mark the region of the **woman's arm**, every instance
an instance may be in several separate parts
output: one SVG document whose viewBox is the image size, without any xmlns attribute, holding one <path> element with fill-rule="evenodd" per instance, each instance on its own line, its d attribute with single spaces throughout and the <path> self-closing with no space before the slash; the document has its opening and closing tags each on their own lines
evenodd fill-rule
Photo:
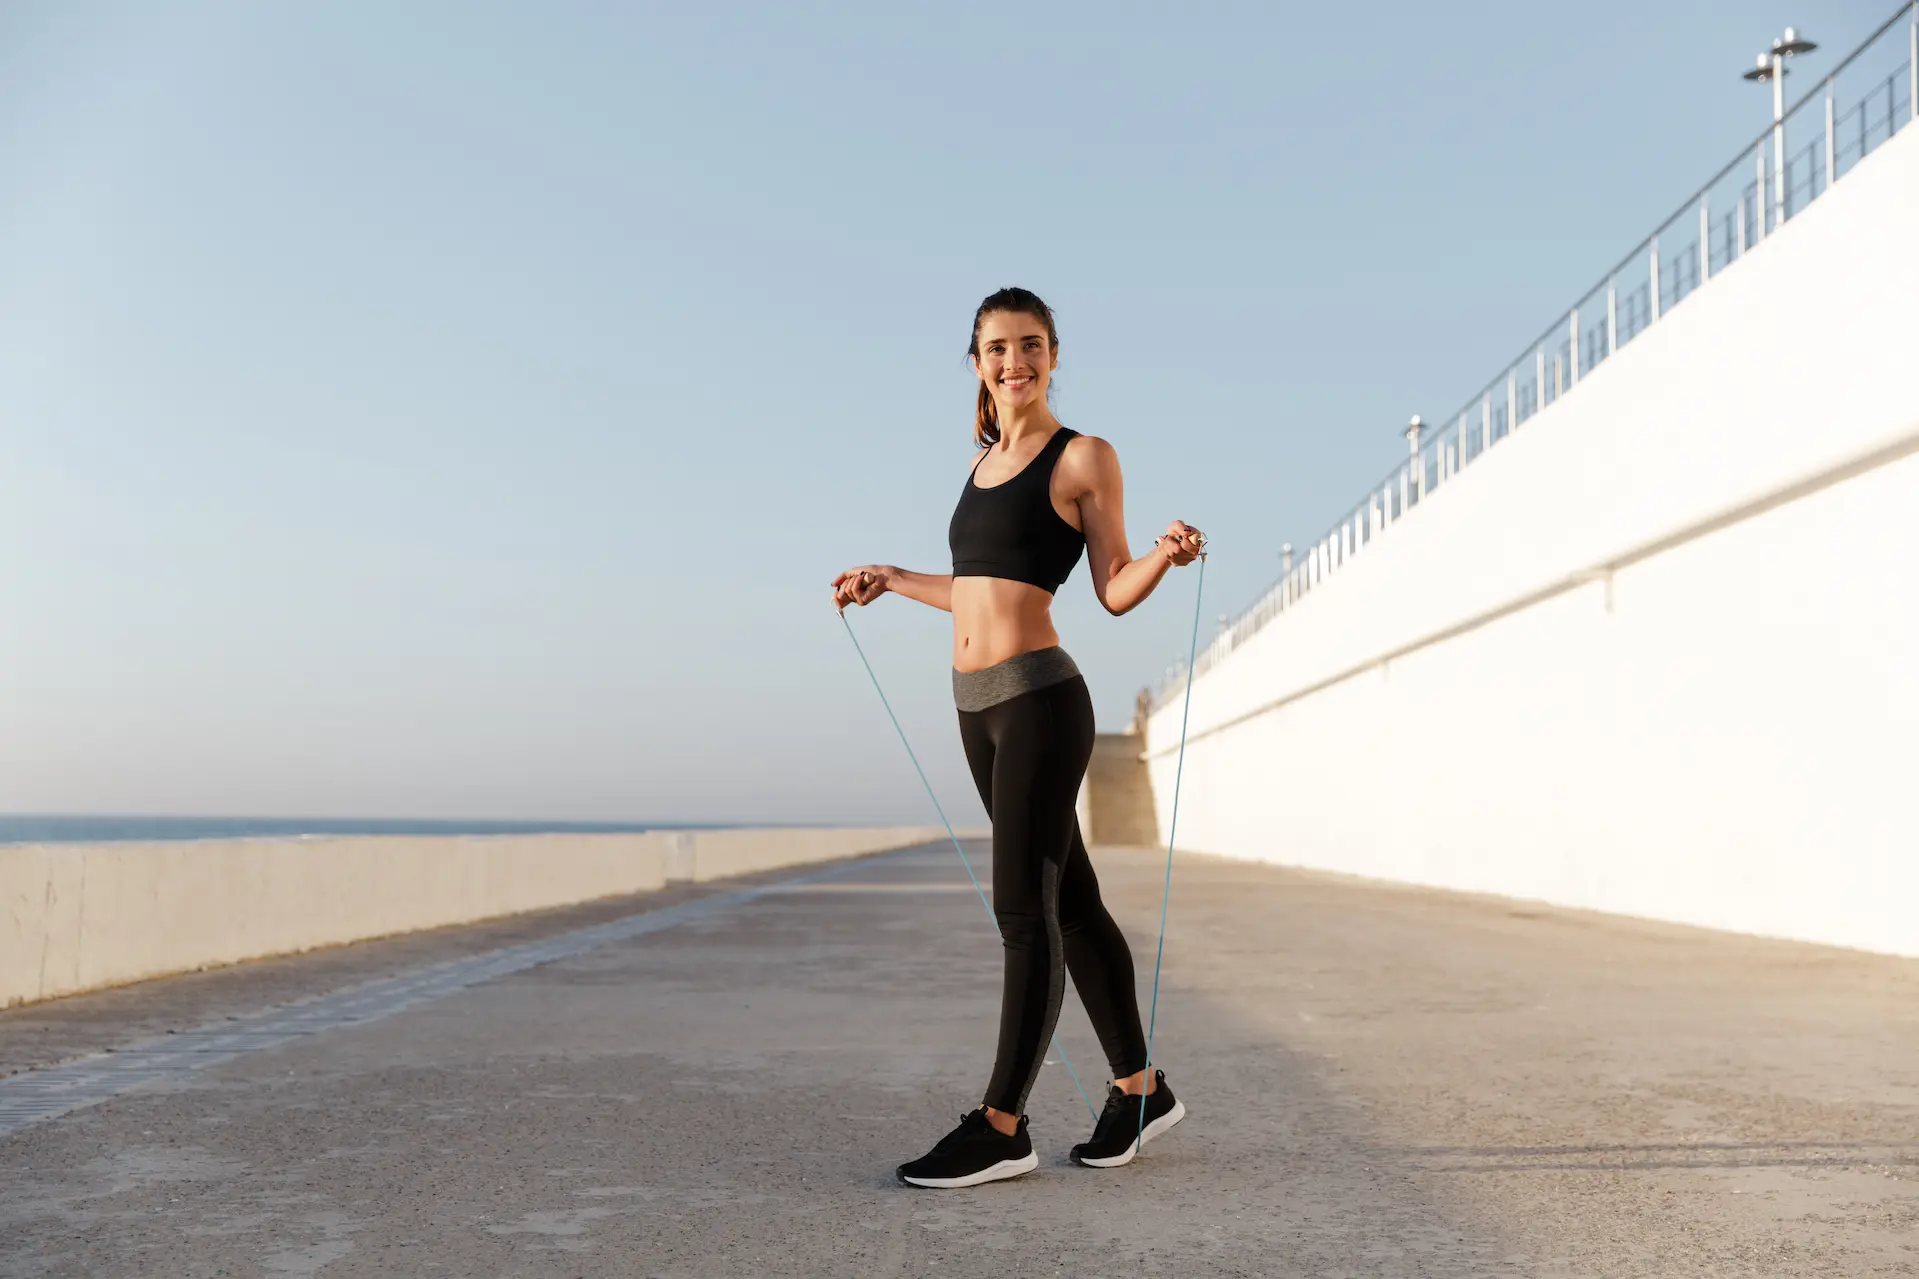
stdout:
<svg viewBox="0 0 1919 1279">
<path fill-rule="evenodd" d="M 950 574 L 923 574 L 888 565 L 863 565 L 841 572 L 832 582 L 835 606 L 842 611 L 849 602 L 863 606 L 885 593 L 892 592 L 947 612 L 951 611 L 952 578 Z"/>
<path fill-rule="evenodd" d="M 1086 539 L 1094 592 L 1104 607 L 1115 616 L 1129 612 L 1149 596 L 1169 568 L 1193 563 L 1203 542 L 1198 529 L 1175 519 L 1144 557 L 1133 558 L 1124 538 L 1123 479 L 1116 451 L 1102 438 L 1087 436 L 1070 442 L 1061 463 L 1073 466 L 1068 478 L 1082 487 L 1077 502 Z"/>
</svg>

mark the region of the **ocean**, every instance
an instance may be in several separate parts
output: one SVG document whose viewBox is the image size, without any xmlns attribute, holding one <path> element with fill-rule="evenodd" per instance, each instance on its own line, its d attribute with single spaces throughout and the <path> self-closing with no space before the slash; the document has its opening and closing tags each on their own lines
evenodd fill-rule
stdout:
<svg viewBox="0 0 1919 1279">
<path fill-rule="evenodd" d="M 714 829 L 718 824 L 658 822 L 646 823 L 610 823 L 388 819 L 184 817 L 52 815 L 0 815 L 0 845 L 28 843 L 82 843 L 224 839 L 267 836 L 290 837 L 324 835 L 483 835 L 561 833 L 632 833 L 653 830 Z"/>
</svg>

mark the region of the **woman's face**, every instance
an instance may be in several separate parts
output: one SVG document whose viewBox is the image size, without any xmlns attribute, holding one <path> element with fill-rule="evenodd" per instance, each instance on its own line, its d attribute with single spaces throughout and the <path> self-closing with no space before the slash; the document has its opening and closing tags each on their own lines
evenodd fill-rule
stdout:
<svg viewBox="0 0 1919 1279">
<path fill-rule="evenodd" d="M 976 369 L 984 385 L 1004 411 L 1015 411 L 1033 404 L 1043 404 L 1056 362 L 1044 321 L 1035 316 L 1010 312 L 991 312 L 982 319 L 979 330 Z"/>
</svg>

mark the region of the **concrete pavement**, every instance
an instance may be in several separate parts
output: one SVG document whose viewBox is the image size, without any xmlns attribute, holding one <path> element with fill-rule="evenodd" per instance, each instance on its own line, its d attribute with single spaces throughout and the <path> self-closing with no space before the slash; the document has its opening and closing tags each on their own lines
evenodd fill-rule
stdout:
<svg viewBox="0 0 1919 1279">
<path fill-rule="evenodd" d="M 1062 1275 L 1892 1275 L 1919 1272 L 1919 963 L 1193 857 L 1178 860 L 1160 1015 L 1160 1055 L 1192 1117 L 1128 1169 L 1093 1173 L 1064 1161 L 1091 1122 L 1062 1068 L 1045 1069 L 1030 1108 L 1042 1167 L 1023 1180 L 955 1193 L 907 1190 L 890 1176 L 974 1104 L 989 1068 L 998 984 L 996 939 L 949 847 L 885 856 L 679 924 L 464 988 L 368 1024 L 320 1033 L 173 1078 L 0 1139 L 0 1275 L 945 1276 Z M 1149 980 L 1162 865 L 1152 853 L 1101 851 L 1100 876 Z M 154 1032 L 162 985 L 76 1001 L 66 1044 Z M 44 1062 L 50 1009 L 0 1013 L 0 1061 Z M 340 980 L 338 956 L 279 962 L 274 997 Z M 1106 1073 L 1089 1028 L 1070 996 L 1061 1037 L 1095 1090 Z"/>
</svg>

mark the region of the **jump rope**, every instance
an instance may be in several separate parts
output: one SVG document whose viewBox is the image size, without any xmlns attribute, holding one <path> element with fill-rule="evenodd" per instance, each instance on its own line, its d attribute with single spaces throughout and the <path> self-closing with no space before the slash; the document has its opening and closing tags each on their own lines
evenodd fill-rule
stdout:
<svg viewBox="0 0 1919 1279">
<path fill-rule="evenodd" d="M 1198 557 L 1200 568 L 1196 588 L 1194 614 L 1181 723 L 1181 733 L 1170 817 L 1160 925 L 1156 953 L 1147 1038 L 1147 1057 L 1144 1078 L 1148 1084 L 1152 1081 L 1153 1045 L 1170 894 L 1170 881 L 1189 714 L 1193 667 L 1195 659 L 1207 553 L 1203 548 Z M 886 695 L 843 610 L 839 616 L 880 699 L 990 919 L 998 926 L 991 904 Z M 1097 1121 L 1098 1114 L 1055 1031 L 1051 1043 L 1089 1111 Z M 1147 1095 L 1143 1084 L 1140 1096 L 1139 1122 L 1134 1149 L 1135 1155 L 1142 1149 Z M 1203 534 L 1197 545 L 1204 548 Z"/>
</svg>

